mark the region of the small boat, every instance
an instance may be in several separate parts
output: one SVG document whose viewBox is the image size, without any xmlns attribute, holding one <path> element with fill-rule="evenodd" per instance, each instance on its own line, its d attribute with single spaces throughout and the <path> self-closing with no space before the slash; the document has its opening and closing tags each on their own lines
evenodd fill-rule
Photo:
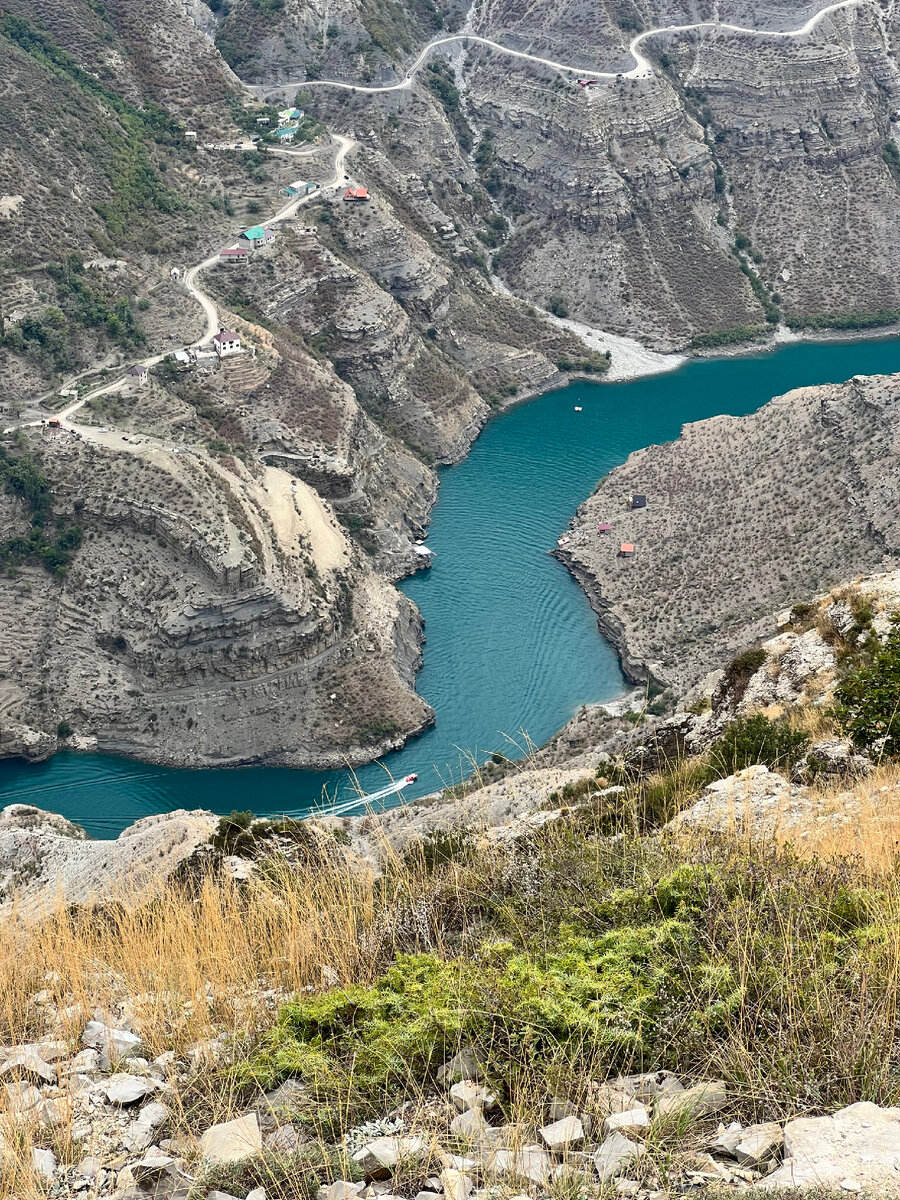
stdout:
<svg viewBox="0 0 900 1200">
<path fill-rule="evenodd" d="M 577 412 L 581 412 L 583 411 L 582 406 L 575 406 L 574 411 Z"/>
<path fill-rule="evenodd" d="M 334 816 L 345 815 L 361 804 L 371 803 L 388 797 L 401 791 L 406 787 L 416 783 L 418 779 L 418 773 L 411 773 L 399 781 L 392 783 L 384 788 L 372 793 L 360 795 L 328 810 L 328 815 Z"/>
<path fill-rule="evenodd" d="M 559 547 L 563 547 L 569 544 L 571 539 L 568 537 L 560 537 L 557 543 Z"/>
</svg>

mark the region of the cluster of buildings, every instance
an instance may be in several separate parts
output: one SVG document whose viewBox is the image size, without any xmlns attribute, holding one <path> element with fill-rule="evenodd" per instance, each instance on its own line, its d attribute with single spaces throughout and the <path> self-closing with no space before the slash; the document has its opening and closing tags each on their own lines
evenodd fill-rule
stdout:
<svg viewBox="0 0 900 1200">
<path fill-rule="evenodd" d="M 281 110 L 278 114 L 278 128 L 273 131 L 277 139 L 283 143 L 289 143 L 293 141 L 298 129 L 299 122 L 304 118 L 304 111 L 295 107 L 291 107 Z M 262 127 L 270 124 L 270 119 L 266 117 L 259 117 L 256 124 Z"/>
<path fill-rule="evenodd" d="M 212 351 L 194 346 L 173 352 L 169 357 L 183 369 L 188 369 L 206 359 L 218 358 L 219 360 L 244 352 L 240 334 L 223 326 L 212 339 Z M 141 362 L 128 368 L 125 373 L 124 382 L 129 390 L 143 387 L 150 379 L 150 368 Z"/>
<path fill-rule="evenodd" d="M 645 494 L 632 493 L 629 498 L 629 507 L 632 511 L 647 508 L 647 502 Z M 580 528 L 575 531 L 574 535 L 564 535 L 557 540 L 557 544 L 561 549 L 570 545 L 574 538 L 579 541 L 586 533 L 585 529 Z M 625 558 L 632 558 L 635 553 L 635 544 L 631 542 L 621 542 L 616 557 Z M 598 535 L 609 535 L 612 531 L 612 524 L 608 522 L 599 522 L 595 528 Z"/>
</svg>

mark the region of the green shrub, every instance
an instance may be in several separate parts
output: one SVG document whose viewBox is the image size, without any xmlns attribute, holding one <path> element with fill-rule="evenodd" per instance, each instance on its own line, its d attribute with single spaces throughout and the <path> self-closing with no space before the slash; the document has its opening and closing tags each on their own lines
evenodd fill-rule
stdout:
<svg viewBox="0 0 900 1200">
<path fill-rule="evenodd" d="M 760 647 L 752 647 L 739 654 L 725 669 L 719 688 L 719 693 L 727 697 L 734 707 L 740 702 L 753 675 L 762 666 L 766 659 L 766 651 Z"/>
<path fill-rule="evenodd" d="M 863 748 L 872 748 L 883 741 L 884 753 L 892 758 L 900 752 L 900 629 L 896 623 L 880 646 L 867 658 L 847 672 L 835 692 L 836 714 L 843 727 L 857 745 Z"/>
<path fill-rule="evenodd" d="M 563 297 L 560 293 L 553 293 L 549 298 L 547 304 L 548 311 L 559 318 L 564 318 L 568 317 L 568 308 Z"/>
<path fill-rule="evenodd" d="M 350 1095 L 358 1112 L 383 1110 L 382 1105 L 412 1082 L 433 1078 L 438 1067 L 465 1044 L 474 1045 L 489 1062 L 491 1078 L 508 1095 L 515 1094 L 518 1077 L 539 1066 L 542 1071 L 573 1070 L 584 1054 L 627 1066 L 638 1058 L 646 1032 L 661 1019 L 675 996 L 685 997 L 699 950 L 686 923 L 674 919 L 641 928 L 621 928 L 596 938 L 562 934 L 556 952 L 535 957 L 515 950 L 511 943 L 487 944 L 469 957 L 444 961 L 432 955 L 402 955 L 374 986 L 337 990 L 284 1005 L 277 1025 L 245 1072 L 266 1087 L 293 1075 L 303 1078 L 320 1104 Z"/>
<path fill-rule="evenodd" d="M 788 770 L 804 753 L 809 741 L 809 735 L 791 729 L 787 723 L 771 721 L 760 713 L 747 717 L 742 717 L 731 723 L 711 748 L 710 761 L 718 777 L 725 777 L 749 766 L 761 764 L 773 769 Z"/>
<path fill-rule="evenodd" d="M 471 150 L 473 141 L 472 132 L 462 112 L 459 91 L 455 84 L 453 72 L 448 64 L 437 61 L 429 62 L 424 79 L 426 85 L 442 106 L 453 129 L 461 148 L 467 153 Z"/>
<path fill-rule="evenodd" d="M 474 836 L 470 830 L 463 828 L 434 829 L 427 832 L 421 839 L 410 843 L 404 854 L 404 859 L 408 866 L 421 865 L 427 874 L 433 874 L 436 870 L 453 862 L 461 863 L 470 862 L 474 856 L 476 847 Z"/>
<path fill-rule="evenodd" d="M 65 77 L 93 99 L 104 117 L 111 113 L 112 118 L 95 121 L 92 128 L 104 145 L 104 153 L 97 156 L 97 162 L 106 174 L 110 185 L 111 199 L 94 207 L 104 221 L 110 234 L 122 238 L 133 234 L 135 215 L 151 209 L 170 214 L 180 207 L 180 198 L 164 186 L 148 155 L 146 143 L 151 141 L 164 146 L 182 145 L 181 126 L 158 105 L 151 103 L 139 108 L 105 85 L 50 39 L 48 35 L 20 17 L 8 14 L 0 22 L 0 32 L 15 43 L 53 75 Z"/>
<path fill-rule="evenodd" d="M 72 732 L 72 728 L 68 721 L 62 720 L 58 723 L 57 730 L 57 737 L 61 739 L 65 739 L 71 736 Z"/>
<path fill-rule="evenodd" d="M 250 1060 L 233 1069 L 233 1082 L 268 1088 L 289 1077 L 300 1077 L 309 1091 L 303 1121 L 316 1126 L 320 1113 L 343 1128 L 431 1085 L 441 1064 L 463 1046 L 472 1047 L 501 1103 L 558 1087 L 581 1088 L 614 1072 L 666 1067 L 681 1074 L 709 1077 L 710 1063 L 751 1110 L 762 1097 L 773 1110 L 834 1106 L 866 1096 L 891 1101 L 899 1087 L 886 1047 L 892 1044 L 893 1020 L 872 1020 L 870 1010 L 897 993 L 892 969 L 890 904 L 879 893 L 855 886 L 852 873 L 833 864 L 802 862 L 787 852 L 738 853 L 724 846 L 710 848 L 702 863 L 687 861 L 673 842 L 586 838 L 584 828 L 555 824 L 536 833 L 527 871 L 542 886 L 522 888 L 521 867 L 507 883 L 493 861 L 473 868 L 485 935 L 457 954 L 402 954 L 371 984 L 300 996 L 286 1005 Z"/>
<path fill-rule="evenodd" d="M 253 819 L 252 811 L 243 811 L 233 810 L 229 815 L 220 817 L 217 829 L 212 838 L 212 845 L 226 855 L 240 854 L 242 851 L 247 852 L 253 848 L 255 840 L 250 830 Z"/>
<path fill-rule="evenodd" d="M 692 337 L 690 344 L 692 348 L 699 349 L 716 348 L 722 346 L 740 344 L 758 340 L 767 335 L 767 329 L 763 326 L 755 326 L 739 325 L 720 330 L 712 331 L 699 334 Z"/>
<path fill-rule="evenodd" d="M 900 309 L 886 309 L 873 311 L 834 312 L 830 313 L 801 315 L 797 314 L 787 315 L 784 320 L 792 330 L 813 329 L 825 329 L 852 330 L 874 328 L 897 324 L 900 320 Z"/>
<path fill-rule="evenodd" d="M 9 536 L 0 540 L 0 568 L 14 568 L 26 562 L 40 563 L 50 573 L 59 576 L 64 575 L 75 551 L 84 539 L 81 526 L 66 525 L 63 519 L 55 516 L 52 509 L 53 498 L 48 479 L 43 473 L 36 457 L 30 453 L 13 455 L 0 446 L 0 484 L 7 493 L 19 497 L 30 514 L 31 527 L 28 533 Z M 52 532 L 48 532 L 48 526 L 54 526 Z"/>
</svg>

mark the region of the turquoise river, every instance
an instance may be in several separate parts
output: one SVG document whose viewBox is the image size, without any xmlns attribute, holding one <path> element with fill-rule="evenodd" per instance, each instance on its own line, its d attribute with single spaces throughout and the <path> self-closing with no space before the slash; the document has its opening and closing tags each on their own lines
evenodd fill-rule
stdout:
<svg viewBox="0 0 900 1200">
<path fill-rule="evenodd" d="M 600 477 L 638 448 L 676 438 L 682 424 L 721 414 L 745 415 L 790 388 L 900 370 L 900 339 L 792 345 L 758 356 L 692 361 L 674 372 L 618 384 L 576 383 L 519 405 L 490 422 L 464 462 L 444 471 L 428 543 L 437 555 L 433 567 L 402 584 L 425 616 L 427 642 L 417 688 L 436 709 L 436 725 L 403 749 L 358 771 L 356 785 L 345 772 L 318 773 L 266 767 L 198 770 L 170 769 L 108 756 L 62 753 L 42 765 L 0 762 L 0 803 L 26 802 L 67 815 L 96 836 L 111 836 L 139 817 L 177 807 L 301 815 L 352 796 L 355 785 L 369 793 L 410 772 L 418 772 L 419 782 L 405 793 L 407 798 L 425 794 L 467 773 L 467 764 L 497 750 L 514 757 L 523 753 L 526 735 L 536 744 L 550 737 L 583 703 L 612 699 L 625 688 L 615 655 L 599 634 L 588 602 L 568 572 L 547 553 Z"/>
</svg>

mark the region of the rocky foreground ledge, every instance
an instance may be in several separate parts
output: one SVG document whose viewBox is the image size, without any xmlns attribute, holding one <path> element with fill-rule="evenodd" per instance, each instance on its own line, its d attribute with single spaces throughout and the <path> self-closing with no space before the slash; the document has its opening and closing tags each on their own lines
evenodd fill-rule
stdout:
<svg viewBox="0 0 900 1200">
<path fill-rule="evenodd" d="M 178 810 L 141 819 L 128 828 L 114 841 L 88 839 L 83 830 L 64 818 L 28 805 L 14 804 L 0 810 L 0 918 L 14 910 L 20 916 L 34 919 L 45 915 L 60 905 L 82 905 L 128 899 L 144 899 L 210 841 L 220 819 L 211 812 Z"/>
<path fill-rule="evenodd" d="M 645 698 L 583 712 L 527 764 L 484 763 L 470 786 L 382 814 L 299 822 L 182 811 L 141 820 L 113 841 L 92 841 L 64 818 L 19 804 L 0 811 L 0 1196 L 24 1200 L 356 1200 L 675 1200 L 676 1196 L 768 1195 L 900 1197 L 900 1117 L 897 1063 L 896 847 L 900 833 L 900 765 L 886 735 L 853 741 L 839 700 L 852 673 L 899 662 L 900 571 L 861 579 L 773 617 L 778 633 L 653 712 Z M 898 689 L 896 671 L 870 690 Z"/>
<path fill-rule="evenodd" d="M 148 1061 L 141 1038 L 126 1022 L 95 1012 L 76 1041 L 55 1039 L 0 1049 L 0 1069 L 7 1131 L 21 1121 L 37 1132 L 39 1144 L 32 1152 L 33 1167 L 50 1196 L 114 1197 L 118 1200 L 269 1200 L 286 1193 L 264 1183 L 232 1193 L 209 1183 L 221 1179 L 266 1180 L 266 1157 L 304 1153 L 343 1164 L 345 1174 L 307 1193 L 314 1200 L 497 1200 L 502 1197 L 617 1196 L 654 1200 L 700 1190 L 779 1192 L 785 1189 L 836 1189 L 840 1195 L 900 1196 L 900 1109 L 857 1102 L 830 1116 L 744 1125 L 728 1118 L 730 1097 L 722 1081 L 705 1081 L 687 1087 L 669 1071 L 615 1078 L 597 1088 L 588 1113 L 559 1095 L 546 1099 L 544 1125 L 504 1121 L 472 1049 L 464 1048 L 438 1071 L 439 1091 L 426 1097 L 414 1116 L 402 1111 L 351 1129 L 331 1148 L 312 1142 L 290 1115 L 305 1089 L 298 1081 L 279 1086 L 235 1118 L 196 1130 L 194 1134 L 175 1133 L 178 1089 L 202 1062 L 226 1062 L 231 1052 L 226 1038 L 191 1046 L 183 1059 L 170 1052 Z M 644 1162 L 653 1152 L 652 1135 L 658 1128 L 684 1130 L 683 1151 L 670 1168 L 666 1189 L 640 1183 Z M 55 1132 L 66 1124 L 83 1151 L 75 1163 L 60 1163 L 52 1147 Z M 6 1133 L 0 1136 L 0 1163 L 14 1151 Z M 76 1015 L 69 1011 L 54 1014 L 65 1025 Z M 704 1132 L 699 1138 L 691 1131 L 698 1121 Z"/>
</svg>

